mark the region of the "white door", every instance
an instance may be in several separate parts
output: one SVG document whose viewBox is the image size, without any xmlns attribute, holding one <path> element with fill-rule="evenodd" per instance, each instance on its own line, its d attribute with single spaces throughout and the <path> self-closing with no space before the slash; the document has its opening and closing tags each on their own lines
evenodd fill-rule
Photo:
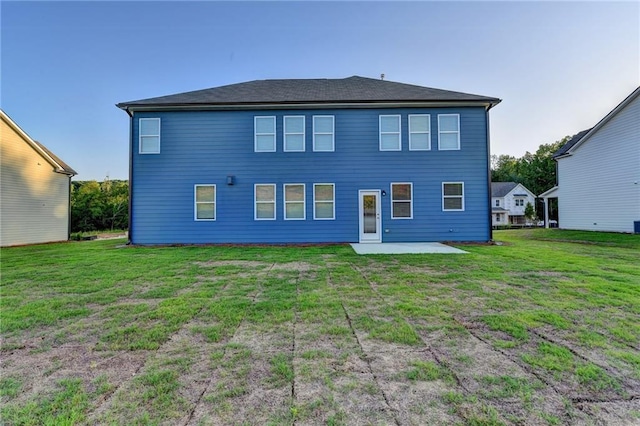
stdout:
<svg viewBox="0 0 640 426">
<path fill-rule="evenodd" d="M 359 193 L 359 227 L 360 231 L 359 236 L 359 241 L 362 243 L 370 242 L 377 243 L 381 243 L 381 218 L 380 195 L 380 190 L 361 190 Z"/>
</svg>

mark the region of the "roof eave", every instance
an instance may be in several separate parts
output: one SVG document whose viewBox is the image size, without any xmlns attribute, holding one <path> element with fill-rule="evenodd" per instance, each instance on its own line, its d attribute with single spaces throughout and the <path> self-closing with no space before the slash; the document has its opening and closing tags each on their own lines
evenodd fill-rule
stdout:
<svg viewBox="0 0 640 426">
<path fill-rule="evenodd" d="M 54 158 L 54 156 L 33 139 L 16 123 L 4 111 L 0 110 L 0 115 L 10 127 L 20 135 L 22 139 L 26 141 L 32 148 L 52 166 L 55 173 L 65 174 L 71 176 L 78 175 L 70 166 L 68 170 Z"/>
<path fill-rule="evenodd" d="M 486 100 L 453 100 L 423 101 L 419 100 L 381 101 L 319 101 L 307 102 L 245 103 L 180 103 L 164 104 L 160 103 L 152 104 L 118 103 L 117 107 L 127 112 L 160 111 L 230 110 L 273 109 L 298 109 L 321 108 L 389 108 L 412 107 L 446 107 L 481 106 L 488 110 L 502 101 L 498 99 L 488 99 Z"/>
<path fill-rule="evenodd" d="M 639 86 L 603 118 L 584 135 L 571 147 L 564 153 L 554 158 L 555 160 L 571 156 L 573 152 L 608 122 L 637 97 L 640 95 L 640 86 Z"/>
</svg>

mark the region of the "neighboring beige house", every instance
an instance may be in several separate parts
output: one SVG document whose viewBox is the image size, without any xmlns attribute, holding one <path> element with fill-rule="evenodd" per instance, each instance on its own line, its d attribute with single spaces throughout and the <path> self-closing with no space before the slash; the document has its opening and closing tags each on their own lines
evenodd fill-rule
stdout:
<svg viewBox="0 0 640 426">
<path fill-rule="evenodd" d="M 640 170 L 640 86 L 593 127 L 577 134 L 563 145 L 554 155 L 557 165 L 557 185 L 539 196 L 547 203 L 549 198 L 558 198 L 559 227 L 565 229 L 620 232 L 640 232 Z"/>
<path fill-rule="evenodd" d="M 536 196 L 523 185 L 515 182 L 491 182 L 492 226 L 513 225 L 526 225 L 526 220 L 524 214 L 527 203 L 535 207 L 535 202 Z"/>
<path fill-rule="evenodd" d="M 1 162 L 0 175 L 0 247 L 68 240 L 70 231 L 70 179 L 77 173 L 41 144 L 28 136 L 4 111 L 0 110 L 0 158 Z"/>
</svg>

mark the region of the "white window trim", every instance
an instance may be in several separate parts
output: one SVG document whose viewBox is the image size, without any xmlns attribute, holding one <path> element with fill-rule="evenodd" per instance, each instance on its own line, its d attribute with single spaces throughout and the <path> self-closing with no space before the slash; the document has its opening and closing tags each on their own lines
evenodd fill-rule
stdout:
<svg viewBox="0 0 640 426">
<path fill-rule="evenodd" d="M 254 184 L 254 220 L 261 221 L 271 221 L 276 220 L 277 216 L 276 202 L 277 198 L 276 188 L 276 184 L 263 183 L 265 184 Z M 273 191 L 274 195 L 273 201 L 257 201 L 257 186 L 269 186 L 273 187 Z M 257 213 L 258 209 L 257 208 L 258 204 L 273 204 L 273 208 L 274 216 L 273 218 L 258 218 Z"/>
<path fill-rule="evenodd" d="M 409 219 L 413 219 L 413 186 L 412 182 L 394 182 L 390 184 L 390 191 L 391 213 L 391 218 L 395 220 Z M 410 185 L 410 192 L 411 200 L 393 200 L 393 185 Z M 404 203 L 409 202 L 410 206 L 410 217 L 395 217 L 393 211 L 393 202 L 402 202 Z"/>
<path fill-rule="evenodd" d="M 335 194 L 335 183 L 314 183 L 313 186 L 314 187 L 313 192 L 313 210 L 314 220 L 335 220 L 336 215 L 335 212 L 336 207 Z M 316 217 L 316 202 L 330 202 L 327 200 L 316 200 L 316 186 L 322 185 L 331 185 L 332 189 L 332 201 L 331 199 L 333 209 L 331 218 L 320 218 Z"/>
<path fill-rule="evenodd" d="M 303 183 L 290 183 L 286 184 L 283 184 L 283 214 L 284 220 L 295 220 L 299 221 L 302 220 L 306 220 L 306 185 Z M 302 186 L 303 190 L 303 201 L 287 201 L 286 196 L 286 186 Z M 297 204 L 302 203 L 303 207 L 303 218 L 288 218 L 287 215 L 287 209 L 286 211 L 287 204 Z"/>
<path fill-rule="evenodd" d="M 217 218 L 217 189 L 215 184 L 194 184 L 194 221 L 215 221 Z M 211 204 L 213 203 L 214 207 L 214 219 L 201 219 L 197 217 L 197 208 L 198 204 Z M 197 201 L 197 187 L 214 187 L 214 197 L 213 202 L 207 201 Z"/>
<path fill-rule="evenodd" d="M 306 123 L 305 116 L 304 115 L 300 116 L 283 116 L 283 152 L 305 152 L 306 139 L 305 135 Z M 302 132 L 287 132 L 287 118 L 302 118 Z M 302 135 L 302 149 L 287 149 L 287 135 Z"/>
<path fill-rule="evenodd" d="M 447 150 L 460 150 L 460 114 L 438 114 L 438 150 L 444 151 Z M 449 117 L 454 115 L 457 119 L 457 131 L 441 131 L 440 118 L 443 117 Z M 457 134 L 457 148 L 441 148 L 440 139 L 441 134 Z"/>
<path fill-rule="evenodd" d="M 446 212 L 459 211 L 465 211 L 465 195 L 464 182 L 442 182 L 441 192 L 442 198 L 442 211 Z M 444 189 L 446 184 L 458 184 L 462 185 L 462 195 L 451 195 L 445 196 Z M 445 198 L 462 198 L 461 209 L 445 209 Z"/>
<path fill-rule="evenodd" d="M 277 125 L 275 116 L 254 116 L 254 152 L 276 152 L 276 141 Z M 257 133 L 257 123 L 258 119 L 266 119 L 268 118 L 272 119 L 273 123 L 274 133 Z M 266 136 L 271 134 L 273 137 L 273 149 L 267 150 L 258 150 L 258 136 Z"/>
<path fill-rule="evenodd" d="M 139 135 L 139 154 L 160 154 L 161 148 L 161 118 L 140 118 L 139 121 L 138 131 Z M 158 136 L 158 150 L 151 152 L 142 152 L 142 137 L 149 137 Z M 147 121 L 158 121 L 158 134 L 142 134 L 142 120 Z"/>
<path fill-rule="evenodd" d="M 335 152 L 335 116 L 331 115 L 312 115 L 313 129 L 313 152 Z M 322 150 L 316 149 L 316 135 L 332 135 L 332 150 Z M 316 118 L 331 118 L 332 124 L 332 129 L 331 133 L 325 132 L 316 132 Z"/>
<path fill-rule="evenodd" d="M 401 127 L 402 129 L 401 119 L 401 115 L 379 115 L 379 151 L 402 151 L 402 134 Z M 382 129 L 382 125 L 381 125 L 383 117 L 385 118 L 390 117 L 394 117 L 398 119 L 398 132 L 383 132 Z M 398 147 L 393 149 L 383 149 L 382 144 L 382 138 L 383 134 L 387 135 L 388 134 L 398 134 Z"/>
<path fill-rule="evenodd" d="M 408 116 L 409 138 L 409 151 L 427 151 L 431 150 L 431 119 L 430 114 L 411 114 Z M 412 131 L 411 126 L 411 117 L 427 117 L 428 129 L 427 131 Z M 427 139 L 428 143 L 427 148 L 412 148 L 412 134 L 426 134 L 428 135 Z"/>
</svg>

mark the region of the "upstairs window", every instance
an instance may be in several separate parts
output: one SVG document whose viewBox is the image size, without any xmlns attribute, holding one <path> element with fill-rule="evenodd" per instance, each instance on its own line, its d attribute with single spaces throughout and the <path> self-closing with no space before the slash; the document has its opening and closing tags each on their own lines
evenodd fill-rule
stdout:
<svg viewBox="0 0 640 426">
<path fill-rule="evenodd" d="M 412 183 L 392 183 L 391 186 L 392 219 L 412 219 Z"/>
<path fill-rule="evenodd" d="M 379 115 L 379 151 L 400 151 L 401 149 L 400 115 Z"/>
<path fill-rule="evenodd" d="M 305 116 L 284 116 L 284 152 L 301 152 L 305 151 Z"/>
<path fill-rule="evenodd" d="M 160 153 L 160 118 L 141 118 L 139 121 L 139 154 L 156 154 Z"/>
<path fill-rule="evenodd" d="M 254 148 L 255 152 L 276 152 L 276 118 L 273 116 L 256 116 L 254 119 Z"/>
<path fill-rule="evenodd" d="M 438 129 L 439 141 L 438 150 L 459 150 L 460 148 L 459 114 L 440 114 L 438 117 Z"/>
<path fill-rule="evenodd" d="M 255 207 L 254 220 L 275 220 L 276 218 L 275 212 L 276 194 L 276 184 L 256 184 L 254 188 L 255 194 Z"/>
<path fill-rule="evenodd" d="M 515 205 L 518 207 L 523 207 L 524 205 L 524 199 L 515 199 Z"/>
<path fill-rule="evenodd" d="M 195 209 L 195 220 L 199 221 L 204 220 L 209 220 L 211 221 L 216 219 L 216 185 L 195 185 L 194 189 Z"/>
<path fill-rule="evenodd" d="M 332 152 L 335 150 L 334 135 L 334 116 L 313 116 L 313 151 L 322 152 Z"/>
<path fill-rule="evenodd" d="M 495 201 L 495 206 L 498 207 L 500 206 L 500 201 L 501 200 L 497 199 Z"/>
<path fill-rule="evenodd" d="M 335 188 L 333 183 L 319 183 L 314 185 L 314 220 L 331 220 L 335 219 Z"/>
<path fill-rule="evenodd" d="M 408 115 L 409 123 L 409 150 L 413 151 L 424 150 L 430 150 L 430 115 Z"/>
<path fill-rule="evenodd" d="M 442 182 L 442 196 L 443 194 L 442 207 L 443 211 L 464 211 L 464 183 L 460 182 Z"/>
</svg>

